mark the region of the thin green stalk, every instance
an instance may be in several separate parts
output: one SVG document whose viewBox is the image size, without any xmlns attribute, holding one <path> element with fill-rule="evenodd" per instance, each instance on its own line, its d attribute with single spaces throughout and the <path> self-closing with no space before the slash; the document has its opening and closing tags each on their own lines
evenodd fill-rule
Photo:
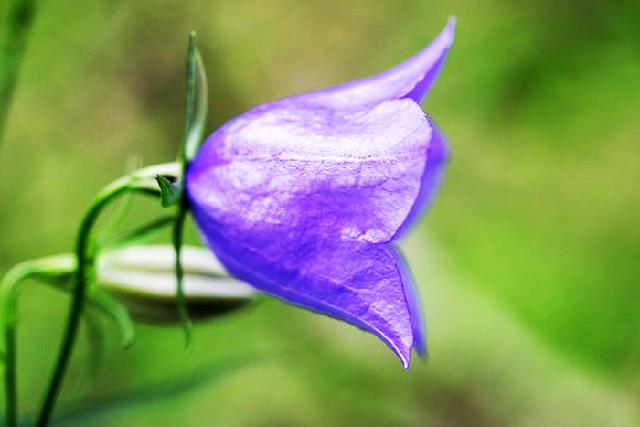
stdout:
<svg viewBox="0 0 640 427">
<path fill-rule="evenodd" d="M 24 280 L 31 278 L 53 280 L 60 280 L 71 272 L 67 266 L 57 265 L 52 265 L 50 259 L 29 261 L 18 264 L 6 273 L 1 284 L 1 292 L 3 313 L 2 324 L 4 328 L 5 354 L 5 419 L 8 427 L 15 427 L 17 423 L 17 351 L 16 328 L 17 297 L 19 286 Z"/>
<path fill-rule="evenodd" d="M 16 427 L 17 423 L 17 407 L 16 348 L 16 291 L 19 284 L 26 279 L 33 275 L 36 271 L 31 263 L 27 262 L 15 266 L 6 274 L 2 282 L 4 326 L 5 325 L 4 335 L 5 343 L 5 418 L 7 427 Z"/>
<path fill-rule="evenodd" d="M 175 266 L 176 288 L 176 295 L 178 314 L 184 326 L 185 334 L 185 343 L 188 347 L 191 341 L 192 323 L 187 310 L 184 288 L 184 272 L 181 260 L 181 256 L 183 240 L 183 231 L 186 218 L 186 208 L 179 207 L 176 213 L 172 236 L 175 253 Z"/>
<path fill-rule="evenodd" d="M 36 0 L 9 0 L 5 21 L 0 27 L 0 141 L 1 143 L 8 115 L 10 104 L 14 94 L 19 72 L 26 47 L 28 34 L 36 11 Z"/>
<path fill-rule="evenodd" d="M 85 302 L 88 285 L 94 272 L 94 265 L 95 257 L 92 251 L 93 228 L 102 211 L 114 200 L 126 193 L 135 192 L 158 195 L 158 191 L 146 185 L 140 185 L 134 177 L 125 177 L 106 187 L 95 199 L 83 219 L 76 239 L 75 254 L 77 261 L 77 268 L 75 272 L 73 295 L 66 328 L 56 364 L 41 408 L 35 425 L 39 427 L 47 426 L 52 415 L 55 404 L 61 388 L 63 378 L 69 363 L 70 356 L 76 339 Z"/>
</svg>

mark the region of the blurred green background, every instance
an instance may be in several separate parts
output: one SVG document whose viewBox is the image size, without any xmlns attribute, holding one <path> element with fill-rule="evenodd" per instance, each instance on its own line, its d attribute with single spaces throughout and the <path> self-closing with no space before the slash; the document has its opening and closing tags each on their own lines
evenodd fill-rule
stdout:
<svg viewBox="0 0 640 427">
<path fill-rule="evenodd" d="M 188 30 L 197 29 L 210 81 L 211 129 L 258 103 L 363 76 L 388 68 L 428 44 L 452 14 L 458 17 L 456 41 L 443 72 L 424 107 L 448 134 L 453 154 L 444 185 L 432 211 L 403 246 L 420 287 L 429 327 L 430 359 L 416 362 L 408 375 L 382 342 L 345 324 L 270 300 L 231 316 L 196 326 L 194 346 L 185 350 L 181 329 L 139 325 L 135 347 L 121 352 L 115 327 L 104 320 L 105 349 L 99 358 L 83 336 L 64 387 L 63 408 L 93 397 L 106 396 L 194 374 L 203 382 L 147 404 L 138 404 L 135 391 L 124 405 L 92 411 L 93 417 L 72 425 L 111 426 L 636 426 L 640 423 L 640 8 L 635 1 L 434 1 L 152 0 L 41 0 L 33 29 L 6 135 L 0 150 L 0 268 L 4 271 L 17 261 L 70 250 L 81 214 L 97 190 L 135 165 L 173 160 L 183 129 L 184 65 Z M 26 414 L 37 408 L 61 332 L 69 298 L 31 283 L 22 292 L 19 366 L 21 410 Z M 219 376 L 212 367 L 250 356 L 258 359 Z"/>
</svg>

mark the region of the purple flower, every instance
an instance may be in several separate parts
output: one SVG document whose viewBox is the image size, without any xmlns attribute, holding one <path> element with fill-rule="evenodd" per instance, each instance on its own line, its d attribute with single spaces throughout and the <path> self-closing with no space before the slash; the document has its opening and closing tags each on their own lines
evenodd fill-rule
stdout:
<svg viewBox="0 0 640 427">
<path fill-rule="evenodd" d="M 412 349 L 425 353 L 423 322 L 414 284 L 395 242 L 427 208 L 437 189 L 447 156 L 447 150 L 443 136 L 424 113 L 419 105 L 435 80 L 453 40 L 455 22 L 453 18 L 432 44 L 408 60 L 381 74 L 330 88 L 284 99 L 259 106 L 232 120 L 209 137 L 191 164 L 187 174 L 187 192 L 198 227 L 210 247 L 230 273 L 268 294 L 293 304 L 346 321 L 378 336 L 395 352 L 408 370 Z"/>
</svg>

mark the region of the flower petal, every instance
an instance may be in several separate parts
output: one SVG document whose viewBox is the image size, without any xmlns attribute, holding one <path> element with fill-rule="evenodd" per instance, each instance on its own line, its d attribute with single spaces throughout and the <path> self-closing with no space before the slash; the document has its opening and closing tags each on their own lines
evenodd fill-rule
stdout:
<svg viewBox="0 0 640 427">
<path fill-rule="evenodd" d="M 427 153 L 427 159 L 421 181 L 421 185 L 419 194 L 410 212 L 394 237 L 395 238 L 401 238 L 416 223 L 429 208 L 440 186 L 443 176 L 445 167 L 449 157 L 449 149 L 447 145 L 446 140 L 441 131 L 431 123 L 432 129 L 432 136 Z"/>
<path fill-rule="evenodd" d="M 411 325 L 413 340 L 413 346 L 420 356 L 425 356 L 427 352 L 425 327 L 425 323 L 418 289 L 414 279 L 406 263 L 402 254 L 398 248 L 393 246 L 401 275 L 404 288 L 404 292 L 408 307 L 411 321 Z"/>
<path fill-rule="evenodd" d="M 201 210 L 195 210 L 195 217 L 211 248 L 217 253 L 228 270 L 236 277 L 250 283 L 263 292 L 308 309 L 343 320 L 378 336 L 396 353 L 405 368 L 409 367 L 413 342 L 412 319 L 405 293 L 402 273 L 403 267 L 390 245 L 373 245 L 365 242 L 332 240 L 324 242 L 304 239 L 283 239 L 276 234 L 255 236 L 225 232 L 225 227 L 213 221 Z"/>
<path fill-rule="evenodd" d="M 261 290 L 295 304 L 342 319 L 374 333 L 387 343 L 407 367 L 414 341 L 412 312 L 416 305 L 407 291 L 406 267 L 390 242 L 411 212 L 420 194 L 432 128 L 418 105 L 409 98 L 383 102 L 371 108 L 347 112 L 304 106 L 287 100 L 265 105 L 237 118 L 210 137 L 190 167 L 187 176 L 187 188 L 196 221 L 208 244 L 231 273 Z"/>
<path fill-rule="evenodd" d="M 350 82 L 333 87 L 302 95 L 292 98 L 299 102 L 303 102 L 311 104 L 340 109 L 359 108 L 365 105 L 373 104 L 392 99 L 409 98 L 419 103 L 424 99 L 439 73 L 449 49 L 453 43 L 455 28 L 455 18 L 451 17 L 446 26 L 436 39 L 428 46 L 409 59 L 389 70 L 367 78 Z"/>
<path fill-rule="evenodd" d="M 204 144 L 188 175 L 188 189 L 195 205 L 204 206 L 219 219 L 252 227 L 264 225 L 294 227 L 315 225 L 307 231 L 344 239 L 383 243 L 391 240 L 410 214 L 419 194 L 431 136 L 431 126 L 419 106 L 409 99 L 383 102 L 370 109 L 346 112 L 307 107 L 284 101 L 264 105 L 241 116 L 219 130 Z"/>
</svg>

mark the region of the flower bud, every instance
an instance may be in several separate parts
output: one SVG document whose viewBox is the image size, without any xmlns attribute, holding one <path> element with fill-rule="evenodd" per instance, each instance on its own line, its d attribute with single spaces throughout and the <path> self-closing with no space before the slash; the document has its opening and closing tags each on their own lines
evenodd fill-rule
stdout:
<svg viewBox="0 0 640 427">
<path fill-rule="evenodd" d="M 98 259 L 97 277 L 99 285 L 125 305 L 133 318 L 138 321 L 154 323 L 175 323 L 180 321 L 177 308 L 176 296 L 175 257 L 174 248 L 170 245 L 153 245 L 131 246 L 105 252 Z M 228 276 L 219 263 L 207 249 L 187 246 L 182 249 L 181 258 L 184 271 L 183 284 L 187 309 L 192 319 L 208 318 L 234 310 L 254 300 L 257 293 L 251 286 Z"/>
</svg>

